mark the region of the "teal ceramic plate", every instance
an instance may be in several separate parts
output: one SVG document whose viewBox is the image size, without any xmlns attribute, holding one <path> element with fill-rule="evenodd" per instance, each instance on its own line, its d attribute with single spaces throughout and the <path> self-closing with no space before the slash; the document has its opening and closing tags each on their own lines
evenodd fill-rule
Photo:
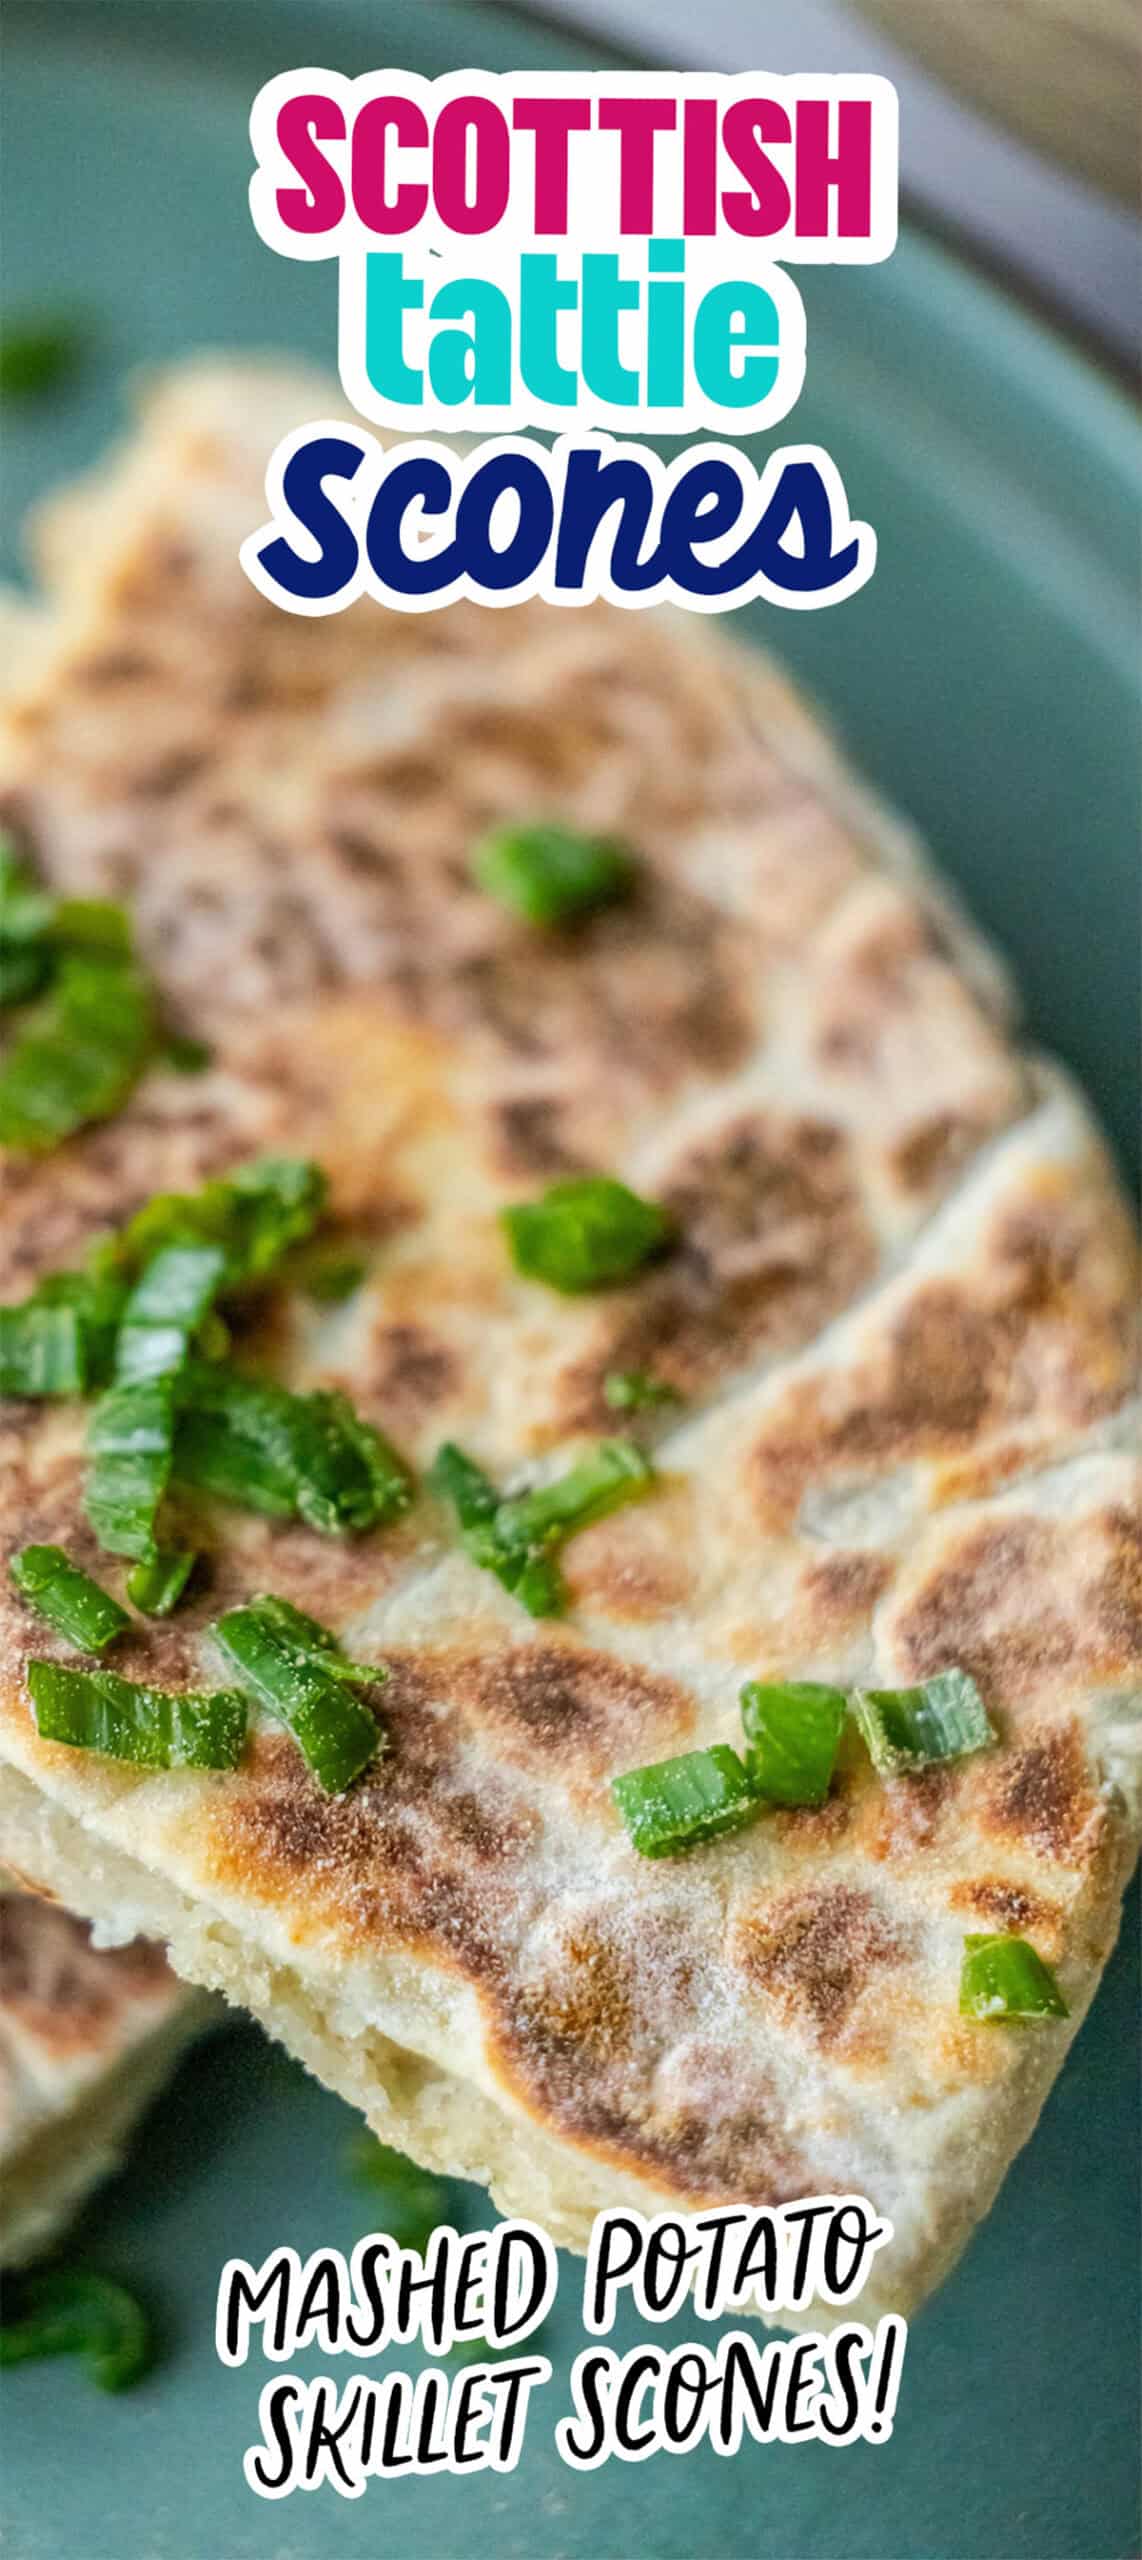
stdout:
<svg viewBox="0 0 1142 2560">
<path fill-rule="evenodd" d="M 546 2345 L 556 2367 L 516 2475 L 376 2484 L 353 2506 L 324 2490 L 274 2507 L 254 2501 L 240 2474 L 264 2369 L 225 2373 L 212 2355 L 213 2295 L 226 2256 L 351 2242 L 369 2214 L 344 2174 L 350 2115 L 247 2029 L 231 2030 L 191 2058 L 151 2120 L 130 2172 L 90 2210 L 80 2237 L 89 2257 L 137 2283 L 157 2308 L 166 2340 L 161 2369 L 127 2400 L 106 2403 L 68 2362 L 3 2377 L 4 2505 L 10 2560 L 437 2560 L 477 2549 L 498 2560 L 1119 2560 L 1138 2548 L 1137 1927 L 1129 1923 L 1103 1990 L 1035 2137 L 963 2265 L 914 2329 L 893 2441 L 885 2448 L 748 2448 L 731 2462 L 702 2453 L 578 2477 L 561 2468 L 552 2439 L 579 2333 L 573 2264 Z M 854 510 L 878 526 L 881 562 L 871 588 L 833 612 L 768 617 L 765 635 L 794 661 L 874 778 L 911 812 L 1015 966 L 1036 1031 L 1080 1071 L 1125 1151 L 1134 1137 L 1136 745 L 1134 562 L 1141 490 L 1132 419 L 1116 398 L 1050 338 L 916 236 L 882 269 L 802 273 L 809 316 L 809 375 L 796 432 L 825 442 L 840 463 Z M 329 274 L 274 260 L 248 227 L 246 118 L 253 89 L 273 71 L 309 59 L 355 71 L 390 60 L 431 73 L 464 64 L 590 67 L 590 54 L 505 12 L 432 0 L 148 0 L 8 0 L 4 113 L 5 292 L 11 306 L 66 300 L 90 311 L 92 358 L 73 395 L 4 424 L 4 496 L 10 569 L 24 503 L 96 455 L 121 417 L 124 372 L 206 342 L 295 346 L 331 359 L 335 334 Z"/>
</svg>

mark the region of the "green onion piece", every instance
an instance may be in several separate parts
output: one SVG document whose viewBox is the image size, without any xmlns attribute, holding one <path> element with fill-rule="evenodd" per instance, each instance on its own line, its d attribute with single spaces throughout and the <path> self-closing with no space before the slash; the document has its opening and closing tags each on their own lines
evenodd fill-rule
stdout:
<svg viewBox="0 0 1142 2560">
<path fill-rule="evenodd" d="M 612 1287 L 626 1281 L 671 1241 L 671 1222 L 663 1210 L 608 1176 L 586 1176 L 553 1183 L 539 1201 L 512 1205 L 499 1212 L 517 1270 L 568 1295 Z"/>
<path fill-rule="evenodd" d="M 681 1402 L 679 1391 L 668 1382 L 658 1380 L 647 1372 L 608 1372 L 603 1381 L 604 1400 L 612 1410 L 635 1412 Z"/>
<path fill-rule="evenodd" d="M 209 1311 L 222 1280 L 226 1262 L 224 1249 L 216 1245 L 171 1245 L 157 1250 L 126 1301 L 116 1347 L 116 1379 L 124 1383 L 171 1375 L 186 1364 L 191 1341 Z"/>
<path fill-rule="evenodd" d="M 111 1553 L 150 1563 L 159 1551 L 155 1524 L 171 1471 L 174 1436 L 174 1382 L 166 1377 L 113 1386 L 95 1408 L 87 1438 L 92 1459 L 85 1490 L 85 1511 L 101 1545 Z"/>
<path fill-rule="evenodd" d="M 114 2393 L 130 2386 L 148 2369 L 153 2356 L 149 2323 L 137 2300 L 118 2284 L 92 2271 L 49 2268 L 18 2274 L 6 2293 L 0 2332 L 0 2367 L 72 2353 L 83 2356 L 96 2384 Z"/>
<path fill-rule="evenodd" d="M 389 1522 L 406 1510 L 412 1498 L 411 1481 L 401 1459 L 382 1435 L 360 1420 L 344 1396 L 322 1391 L 300 1397 L 271 1382 L 251 1379 L 219 1364 L 192 1362 L 180 1384 L 180 1414 L 173 1469 L 178 1480 L 274 1516 L 297 1516 L 325 1534 L 346 1534 Z"/>
<path fill-rule="evenodd" d="M 284 1285 L 297 1289 L 316 1304 L 335 1305 L 345 1303 L 360 1287 L 368 1273 L 368 1260 L 364 1254 L 339 1244 L 333 1239 L 317 1239 L 291 1257 L 281 1275 Z"/>
<path fill-rule="evenodd" d="M 53 901 L 39 889 L 10 840 L 0 838 L 0 1008 L 25 1002 L 40 991 L 51 969 L 51 953 L 48 938 L 53 912 Z"/>
<path fill-rule="evenodd" d="M 472 873 L 480 888 L 532 924 L 545 927 L 561 925 L 626 895 L 632 884 L 635 869 L 627 852 L 610 840 L 586 836 L 557 824 L 541 824 L 492 832 L 473 850 Z"/>
<path fill-rule="evenodd" d="M 320 1391 L 293 1400 L 298 1408 L 296 1445 L 298 1470 L 297 1509 L 303 1521 L 329 1534 L 340 1534 L 388 1524 L 409 1510 L 413 1488 L 407 1467 L 385 1435 L 359 1417 L 347 1397 L 338 1392 Z"/>
<path fill-rule="evenodd" d="M 154 1039 L 154 1005 L 144 977 L 131 964 L 77 953 L 63 957 L 54 986 L 0 1063 L 0 1144 L 23 1152 L 39 1152 L 54 1146 L 88 1122 L 109 1117 L 121 1106 L 146 1064 Z"/>
<path fill-rule="evenodd" d="M 887 1775 L 965 1756 L 991 1744 L 997 1738 L 974 1680 L 959 1668 L 948 1668 L 914 1687 L 895 1690 L 855 1690 L 852 1698 L 853 1711 L 874 1764 L 880 1774 Z"/>
<path fill-rule="evenodd" d="M 16 1587 L 55 1631 L 83 1650 L 99 1652 L 130 1626 L 129 1615 L 114 1598 L 80 1568 L 73 1565 L 59 1546 L 31 1545 L 11 1557 L 10 1572 Z"/>
<path fill-rule="evenodd" d="M 126 1762 L 150 1768 L 228 1769 L 237 1766 L 244 1744 L 247 1712 L 244 1698 L 234 1690 L 208 1692 L 168 1692 L 130 1682 L 109 1670 L 85 1671 L 34 1658 L 27 1663 L 27 1682 L 40 1737 L 73 1747 L 93 1750 Z"/>
<path fill-rule="evenodd" d="M 496 1523 L 501 1501 L 497 1489 L 479 1466 L 455 1444 L 445 1443 L 438 1452 L 427 1477 L 431 1489 L 455 1510 L 463 1547 L 477 1565 L 492 1572 L 531 1615 L 538 1618 L 559 1615 L 565 1605 L 565 1591 L 557 1568 L 546 1556 L 535 1557 L 501 1539 Z"/>
<path fill-rule="evenodd" d="M 747 1682 L 740 1691 L 742 1719 L 749 1745 L 744 1758 L 751 1785 L 767 1801 L 792 1807 L 819 1805 L 827 1797 L 847 1710 L 845 1693 L 827 1684 L 807 1680 L 770 1683 Z"/>
<path fill-rule="evenodd" d="M 226 1256 L 225 1289 L 256 1284 L 266 1278 L 289 1248 L 308 1238 L 323 1210 L 326 1190 L 325 1178 L 318 1165 L 303 1159 L 265 1157 L 239 1168 L 224 1180 L 207 1183 L 198 1193 L 156 1195 L 131 1219 L 120 1240 L 120 1255 L 128 1268 L 139 1273 L 160 1249 L 173 1245 L 218 1245 Z"/>
<path fill-rule="evenodd" d="M 282 1613 L 289 1604 L 273 1603 L 269 1612 L 257 1601 L 226 1614 L 212 1629 L 214 1639 L 242 1685 L 252 1697 L 286 1724 L 320 1786 L 328 1793 L 341 1794 L 382 1749 L 385 1739 L 374 1715 L 323 1662 L 312 1643 L 299 1644 Z M 371 1675 L 376 1683 L 386 1677 L 380 1666 Z"/>
<path fill-rule="evenodd" d="M 329 1676 L 351 1687 L 369 1687 L 385 1681 L 389 1675 L 384 1665 L 351 1662 L 345 1655 L 338 1639 L 318 1621 L 286 1599 L 275 1594 L 260 1594 L 247 1605 L 257 1612 L 263 1623 L 298 1660 L 312 1662 Z"/>
<path fill-rule="evenodd" d="M 661 1857 L 746 1826 L 758 1814 L 759 1806 L 739 1757 L 729 1746 L 718 1744 L 654 1764 L 633 1769 L 612 1780 L 612 1795 L 635 1848 L 646 1857 Z"/>
<path fill-rule="evenodd" d="M 171 1614 L 182 1594 L 197 1559 L 195 1550 L 159 1548 L 153 1558 L 136 1564 L 127 1577 L 127 1593 L 133 1605 L 145 1615 L 162 1618 Z"/>
<path fill-rule="evenodd" d="M 642 1451 L 629 1441 L 607 1440 L 555 1482 L 500 1503 L 495 1515 L 495 1531 L 506 1547 L 522 1549 L 531 1555 L 559 1542 L 646 1491 L 654 1481 L 654 1471 Z"/>
<path fill-rule="evenodd" d="M 212 1064 L 212 1052 L 207 1044 L 192 1036 L 176 1033 L 168 1036 L 163 1051 L 164 1062 L 176 1073 L 192 1076 L 205 1072 Z"/>
<path fill-rule="evenodd" d="M 54 390 L 73 372 L 82 355 L 86 333 L 71 315 L 47 316 L 15 320 L 0 339 L 0 399 L 36 399 Z"/>
<path fill-rule="evenodd" d="M 1027 1941 L 1017 1936 L 969 1934 L 965 1937 L 959 1999 L 960 2013 L 980 2019 L 1021 2019 L 1046 2016 L 1067 2017 L 1070 2011 L 1052 1970 Z"/>
<path fill-rule="evenodd" d="M 73 899 L 55 901 L 51 918 L 51 937 L 57 949 L 123 963 L 131 963 L 133 942 L 130 920 L 125 908 L 118 902 L 99 899 Z"/>
<path fill-rule="evenodd" d="M 35 1300 L 15 1306 L 0 1307 L 0 1395 L 42 1398 L 83 1394 L 89 1385 L 88 1338 L 80 1313 L 73 1307 L 39 1304 Z"/>
</svg>

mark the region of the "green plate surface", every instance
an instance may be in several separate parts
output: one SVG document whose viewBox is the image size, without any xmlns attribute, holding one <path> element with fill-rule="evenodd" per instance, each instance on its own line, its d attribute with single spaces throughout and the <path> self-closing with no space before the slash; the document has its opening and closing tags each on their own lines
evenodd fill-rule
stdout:
<svg viewBox="0 0 1142 2560">
<path fill-rule="evenodd" d="M 1034 2138 L 960 2269 L 914 2329 L 894 2437 L 885 2448 L 748 2448 L 729 2462 L 704 2452 L 580 2477 L 561 2467 L 552 2438 L 579 2332 L 577 2264 L 569 2263 L 546 2347 L 556 2367 L 516 2475 L 373 2484 L 357 2505 L 324 2490 L 274 2506 L 255 2501 L 240 2475 L 265 2367 L 225 2373 L 212 2352 L 213 2292 L 225 2257 L 352 2243 L 369 2214 L 344 2173 L 350 2114 L 245 2027 L 217 2037 L 188 2060 L 121 2180 L 90 2209 L 79 2238 L 90 2259 L 135 2281 L 158 2308 L 167 2348 L 160 2370 L 127 2400 L 108 2403 L 66 2362 L 4 2376 L 1 2504 L 10 2560 L 432 2560 L 477 2549 L 499 2560 L 1060 2560 L 1124 2560 L 1138 2548 L 1138 1923 L 1131 1917 L 1098 2002 Z M 791 432 L 824 441 L 841 465 L 853 510 L 878 526 L 881 561 L 870 589 L 835 611 L 741 618 L 795 662 L 870 774 L 912 815 L 1016 968 L 1035 1036 L 1063 1053 L 1092 1091 L 1127 1160 L 1136 1146 L 1137 623 L 1133 584 L 1142 479 L 1132 417 L 1110 391 L 1043 332 L 915 235 L 881 269 L 800 273 L 810 321 L 808 387 Z M 248 103 L 261 78 L 292 63 L 591 67 L 592 55 L 501 10 L 433 0 L 121 0 L 7 0 L 3 177 L 6 302 L 80 305 L 91 317 L 92 355 L 69 396 L 4 419 L 5 568 L 16 568 L 24 504 L 96 455 L 122 418 L 124 374 L 202 344 L 288 346 L 333 359 L 331 272 L 279 262 L 259 245 L 246 217 Z"/>
</svg>

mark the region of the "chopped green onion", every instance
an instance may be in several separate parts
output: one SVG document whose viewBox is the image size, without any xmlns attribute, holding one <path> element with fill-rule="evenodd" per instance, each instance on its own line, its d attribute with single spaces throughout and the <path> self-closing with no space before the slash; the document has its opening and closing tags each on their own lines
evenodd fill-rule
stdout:
<svg viewBox="0 0 1142 2560">
<path fill-rule="evenodd" d="M 170 1375 L 182 1368 L 188 1359 L 191 1342 L 209 1312 L 225 1271 L 226 1255 L 219 1245 L 171 1245 L 158 1249 L 127 1299 L 117 1340 L 115 1374 L 118 1381 L 125 1383 Z"/>
<path fill-rule="evenodd" d="M 852 1709 L 878 1773 L 887 1775 L 965 1756 L 991 1744 L 997 1738 L 974 1680 L 959 1668 L 950 1668 L 913 1687 L 894 1690 L 854 1690 Z"/>
<path fill-rule="evenodd" d="M 180 1411 L 174 1467 L 177 1480 L 274 1516 L 297 1516 L 325 1534 L 343 1534 L 387 1523 L 407 1509 L 412 1494 L 407 1469 L 384 1437 L 359 1419 L 344 1396 L 323 1391 L 300 1397 L 272 1382 L 251 1379 L 219 1364 L 194 1362 L 180 1383 Z"/>
<path fill-rule="evenodd" d="M 244 1744 L 247 1712 L 244 1698 L 234 1690 L 211 1692 L 168 1692 L 129 1682 L 109 1670 L 85 1671 L 34 1658 L 27 1663 L 27 1682 L 39 1734 L 46 1740 L 102 1753 L 123 1761 L 150 1768 L 228 1769 L 237 1766 Z"/>
<path fill-rule="evenodd" d="M 765 1800 L 790 1807 L 820 1805 L 828 1793 L 847 1710 L 846 1693 L 827 1684 L 807 1680 L 769 1683 L 747 1682 L 739 1693 L 743 1724 L 748 1741 L 745 1762 L 751 1785 Z"/>
<path fill-rule="evenodd" d="M 661 1857 L 742 1828 L 754 1819 L 760 1808 L 740 1759 L 729 1746 L 717 1744 L 661 1762 L 630 1770 L 612 1781 L 612 1795 L 635 1848 L 646 1857 Z"/>
<path fill-rule="evenodd" d="M 286 1599 L 275 1594 L 260 1594 L 248 1603 L 279 1642 L 299 1660 L 314 1664 L 329 1676 L 350 1687 L 368 1687 L 385 1681 L 389 1675 L 384 1665 L 355 1663 L 346 1657 L 338 1639 L 318 1621 Z"/>
<path fill-rule="evenodd" d="M 438 1452 L 427 1478 L 432 1490 L 455 1510 L 463 1547 L 477 1565 L 492 1572 L 531 1615 L 538 1618 L 559 1615 L 565 1604 L 565 1591 L 557 1568 L 546 1556 L 530 1556 L 526 1549 L 508 1545 L 499 1535 L 496 1521 L 501 1499 L 496 1488 L 480 1467 L 455 1444 L 445 1443 Z"/>
<path fill-rule="evenodd" d="M 111 1116 L 121 1106 L 146 1064 L 154 1040 L 154 1004 L 145 979 L 132 964 L 84 952 L 64 956 L 51 991 L 0 1062 L 0 1144 L 29 1153 L 53 1147 L 87 1122 Z"/>
<path fill-rule="evenodd" d="M 966 1938 L 958 2004 L 962 2014 L 980 2019 L 1021 2019 L 1046 2016 L 1067 2017 L 1070 2012 L 1053 1972 L 1027 1941 L 1017 1936 L 968 1934 Z"/>
<path fill-rule="evenodd" d="M 73 372 L 82 355 L 86 333 L 72 315 L 46 316 L 14 321 L 0 339 L 0 399 L 33 399 L 55 390 Z"/>
<path fill-rule="evenodd" d="M 194 1194 L 157 1194 L 131 1219 L 120 1240 L 120 1254 L 128 1267 L 139 1273 L 162 1247 L 199 1244 L 220 1246 L 226 1255 L 225 1290 L 264 1281 L 289 1248 L 309 1237 L 323 1210 L 327 1185 L 319 1167 L 306 1159 L 266 1158 L 252 1161 L 224 1179 L 208 1183 Z"/>
<path fill-rule="evenodd" d="M 155 1522 L 170 1477 L 174 1440 L 174 1380 L 162 1377 L 114 1386 L 102 1397 L 93 1414 L 87 1442 L 93 1460 L 85 1488 L 85 1511 L 101 1545 L 111 1553 L 150 1563 L 159 1551 Z"/>
<path fill-rule="evenodd" d="M 18 2273 L 6 2295 L 0 2331 L 0 2367 L 72 2353 L 83 2356 L 97 2385 L 114 2393 L 132 2385 L 148 2368 L 153 2356 L 150 2328 L 142 2308 L 131 2294 L 109 2279 L 92 2271 L 50 2268 Z"/>
<path fill-rule="evenodd" d="M 0 1307 L 0 1395 L 42 1398 L 83 1394 L 89 1385 L 88 1337 L 80 1312 L 75 1307 L 45 1305 L 34 1300 L 15 1306 Z"/>
<path fill-rule="evenodd" d="M 317 1239 L 291 1257 L 281 1276 L 285 1285 L 297 1289 L 316 1304 L 335 1305 L 345 1303 L 360 1287 L 368 1273 L 368 1259 L 364 1254 L 341 1245 L 334 1239 Z"/>
<path fill-rule="evenodd" d="M 98 1652 L 130 1626 L 130 1618 L 117 1601 L 81 1569 L 73 1565 L 58 1546 L 30 1545 L 11 1557 L 10 1571 L 17 1588 L 55 1631 L 83 1650 Z"/>
<path fill-rule="evenodd" d="M 627 1440 L 607 1440 L 555 1482 L 501 1502 L 495 1514 L 495 1531 L 506 1547 L 523 1549 L 529 1556 L 547 1549 L 646 1491 L 654 1481 L 653 1470 L 644 1453 Z"/>
<path fill-rule="evenodd" d="M 100 899 L 72 899 L 56 900 L 52 911 L 51 936 L 56 949 L 128 963 L 132 960 L 133 940 L 130 922 L 126 909 L 118 902 Z"/>
<path fill-rule="evenodd" d="M 473 850 L 472 872 L 480 888 L 535 926 L 559 926 L 624 896 L 631 886 L 635 872 L 630 857 L 620 846 L 606 839 L 589 837 L 557 824 L 539 824 L 491 833 Z"/>
<path fill-rule="evenodd" d="M 212 1052 L 207 1044 L 192 1036 L 176 1033 L 168 1036 L 163 1053 L 165 1063 L 176 1073 L 192 1076 L 205 1072 L 212 1063 Z"/>
<path fill-rule="evenodd" d="M 612 1410 L 634 1412 L 680 1402 L 681 1398 L 678 1390 L 668 1382 L 658 1380 L 647 1372 L 608 1372 L 603 1381 L 604 1400 Z"/>
<path fill-rule="evenodd" d="M 286 1724 L 322 1789 L 340 1795 L 383 1748 L 384 1737 L 372 1711 L 351 1693 L 345 1679 L 346 1664 L 338 1669 L 323 1659 L 324 1648 L 307 1635 L 299 1640 L 294 1627 L 299 1618 L 306 1629 L 316 1624 L 271 1597 L 269 1604 L 259 1600 L 227 1613 L 211 1630 L 217 1644 L 247 1692 Z M 369 1674 L 375 1684 L 387 1676 L 380 1665 Z"/>
<path fill-rule="evenodd" d="M 143 1614 L 161 1618 L 171 1614 L 183 1592 L 197 1559 L 195 1550 L 159 1548 L 153 1558 L 138 1562 L 127 1577 L 128 1598 Z"/>
<path fill-rule="evenodd" d="M 624 1282 L 669 1244 L 672 1228 L 666 1212 L 608 1176 L 584 1176 L 553 1183 L 539 1201 L 511 1205 L 500 1212 L 517 1270 L 568 1295 L 608 1288 Z"/>
<path fill-rule="evenodd" d="M 37 887 L 29 871 L 8 839 L 0 839 L 0 1007 L 20 1004 L 39 992 L 51 970 L 51 954 L 48 939 L 54 902 Z"/>
</svg>

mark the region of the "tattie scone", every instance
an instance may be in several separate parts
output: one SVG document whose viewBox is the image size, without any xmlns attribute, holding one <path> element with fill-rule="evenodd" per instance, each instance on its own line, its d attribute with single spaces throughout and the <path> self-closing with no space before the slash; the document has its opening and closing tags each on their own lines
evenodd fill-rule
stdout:
<svg viewBox="0 0 1142 2560">
<path fill-rule="evenodd" d="M 210 2002 L 174 1978 L 159 1947 L 141 1942 L 106 1949 L 91 1945 L 89 1926 L 59 1905 L 23 1890 L 13 1878 L 0 1875 L 0 2263 L 8 2266 L 39 2254 L 54 2242 L 93 2186 L 119 2165 L 136 2120 L 169 2074 L 179 2053 L 210 2017 Z"/>
<path fill-rule="evenodd" d="M 290 1279 L 236 1310 L 229 1358 L 292 1389 L 336 1388 L 400 1450 L 414 1490 L 383 1525 L 344 1535 L 184 1491 L 178 1520 L 200 1560 L 168 1619 L 134 1618 L 106 1667 L 176 1694 L 232 1684 L 211 1629 L 257 1593 L 293 1602 L 385 1683 L 363 1690 L 385 1746 L 341 1791 L 322 1785 L 282 1717 L 254 1706 L 235 1767 L 148 1769 L 40 1737 L 23 1666 L 77 1658 L 4 1579 L 1 1852 L 107 1928 L 166 1940 L 178 1971 L 250 2008 L 387 2138 L 582 2246 L 595 2210 L 864 2192 L 896 2231 L 877 2261 L 876 2299 L 906 2309 L 947 2270 L 1027 2135 L 1108 1956 L 1137 1836 L 1138 1579 L 1133 1238 L 1098 1131 L 1062 1074 L 1014 1045 L 1003 978 L 899 830 L 865 796 L 774 668 L 693 618 L 542 606 L 290 619 L 248 587 L 236 551 L 261 514 L 264 459 L 286 427 L 331 410 L 327 385 L 217 361 L 159 384 L 124 459 L 45 516 L 40 553 L 55 612 L 53 651 L 13 700 L 2 759 L 6 825 L 51 892 L 124 901 L 168 1021 L 211 1049 L 202 1073 L 181 1076 L 160 1049 L 120 1110 L 43 1155 L 0 1157 L 0 1296 L 18 1302 L 151 1202 L 284 1155 L 324 1169 L 329 1219 L 365 1276 L 332 1307 Z M 973 1685 L 986 1748 L 878 1760 L 854 1703 L 822 1801 L 753 1804 L 739 1829 L 645 1857 L 611 1793 L 619 1775 L 721 1745 L 743 1752 L 742 1684 L 813 1680 L 856 1694 L 913 1687 L 955 1667 Z M 634 1500 L 560 1547 L 563 1614 L 532 1617 L 425 1476 L 442 1442 L 461 1444 L 502 1494 L 551 1483 L 616 1434 L 653 1469 Z M 12 1398 L 0 1421 L 5 1547 L 52 1546 L 121 1594 L 83 1503 L 89 1404 Z M 585 1176 L 608 1177 L 664 1211 L 664 1240 L 617 1284 L 569 1294 L 519 1270 L 501 1212 Z M 529 922 L 472 869 L 489 832 L 547 822 L 625 849 L 625 894 L 553 927 Z M 960 2009 L 967 1937 L 1024 1941 L 1054 1990 L 1038 2015 Z"/>
</svg>

